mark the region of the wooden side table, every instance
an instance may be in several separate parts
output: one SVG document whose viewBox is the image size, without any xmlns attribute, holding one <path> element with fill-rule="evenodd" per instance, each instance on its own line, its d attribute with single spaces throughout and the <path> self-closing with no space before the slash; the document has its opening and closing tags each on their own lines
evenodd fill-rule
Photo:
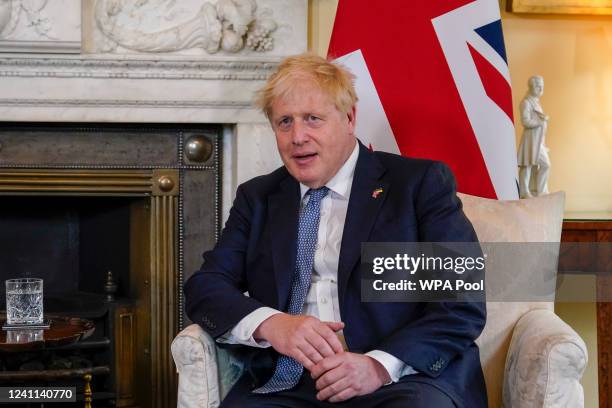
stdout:
<svg viewBox="0 0 612 408">
<path fill-rule="evenodd" d="M 45 330 L 33 330 L 30 332 L 41 332 L 42 336 L 34 335 L 29 339 L 25 332 L 19 341 L 18 336 L 10 335 L 19 332 L 24 332 L 30 330 L 14 330 L 11 332 L 0 329 L 0 351 L 26 351 L 59 346 L 71 344 L 87 338 L 93 333 L 95 328 L 93 323 L 87 319 L 65 317 L 61 316 L 46 316 L 50 321 L 50 328 Z M 6 320 L 6 316 L 0 316 L 0 327 Z"/>
<path fill-rule="evenodd" d="M 17 353 L 48 349 L 51 350 L 55 348 L 72 344 L 85 339 L 91 335 L 95 329 L 94 324 L 90 321 L 85 319 L 56 316 L 46 316 L 50 321 L 50 328 L 45 330 L 18 330 L 8 331 L 0 330 L 0 352 L 9 353 Z M 110 374 L 110 368 L 106 366 L 99 367 L 60 369 L 17 371 L 0 371 L 0 382 L 39 380 L 53 380 L 78 377 L 84 379 L 84 408 L 91 408 L 92 395 L 91 384 L 92 375 L 106 375 Z M 6 321 L 6 316 L 0 316 L 0 326 Z"/>
<path fill-rule="evenodd" d="M 599 403 L 600 408 L 612 408 L 612 302 L 608 302 L 612 295 L 612 274 L 599 272 L 596 278 L 597 304 L 597 315 L 598 373 Z M 612 213 L 603 213 L 567 213 L 563 225 L 561 242 L 612 243 Z M 604 252 L 597 255 L 598 271 L 605 271 L 609 272 L 612 261 L 610 254 L 610 247 L 606 246 Z"/>
</svg>

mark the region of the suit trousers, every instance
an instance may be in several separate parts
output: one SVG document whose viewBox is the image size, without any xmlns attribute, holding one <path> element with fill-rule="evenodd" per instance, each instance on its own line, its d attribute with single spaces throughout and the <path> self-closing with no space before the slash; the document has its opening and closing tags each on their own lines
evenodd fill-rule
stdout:
<svg viewBox="0 0 612 408">
<path fill-rule="evenodd" d="M 429 384 L 410 380 L 410 376 L 403 377 L 399 382 L 382 387 L 369 395 L 359 396 L 340 403 L 333 403 L 317 400 L 315 382 L 311 378 L 309 372 L 304 372 L 297 386 L 290 390 L 269 394 L 255 394 L 251 392 L 253 388 L 252 379 L 248 374 L 243 375 L 230 391 L 226 397 L 221 403 L 220 408 L 279 408 L 283 407 L 292 408 L 332 407 L 373 408 L 377 407 L 384 408 L 428 408 L 432 407 L 441 408 L 452 408 L 456 407 L 452 401 L 444 392 Z"/>
</svg>

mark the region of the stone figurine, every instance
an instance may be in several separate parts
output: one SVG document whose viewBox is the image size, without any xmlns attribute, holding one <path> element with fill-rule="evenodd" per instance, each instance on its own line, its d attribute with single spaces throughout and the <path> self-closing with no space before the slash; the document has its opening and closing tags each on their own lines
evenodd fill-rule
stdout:
<svg viewBox="0 0 612 408">
<path fill-rule="evenodd" d="M 544 79 L 540 76 L 532 76 L 528 81 L 529 91 L 520 103 L 521 120 L 524 128 L 518 154 L 519 176 L 519 190 L 521 199 L 548 193 L 547 181 L 549 176 L 550 164 L 548 149 L 545 145 L 545 139 L 549 116 L 544 113 L 539 101 L 544 89 Z"/>
</svg>

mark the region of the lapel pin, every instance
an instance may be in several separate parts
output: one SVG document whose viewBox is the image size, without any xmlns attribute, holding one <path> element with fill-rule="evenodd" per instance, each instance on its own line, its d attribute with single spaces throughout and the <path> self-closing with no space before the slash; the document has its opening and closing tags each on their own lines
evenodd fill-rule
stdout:
<svg viewBox="0 0 612 408">
<path fill-rule="evenodd" d="M 372 193 L 372 198 L 377 199 L 380 194 L 381 192 L 382 194 L 383 190 L 382 188 L 379 188 L 375 189 Z"/>
</svg>

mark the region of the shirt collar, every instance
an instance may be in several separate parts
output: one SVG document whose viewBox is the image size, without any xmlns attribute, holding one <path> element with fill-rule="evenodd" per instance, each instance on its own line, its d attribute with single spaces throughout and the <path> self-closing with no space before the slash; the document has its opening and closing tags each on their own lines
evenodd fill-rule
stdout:
<svg viewBox="0 0 612 408">
<path fill-rule="evenodd" d="M 355 146 L 351 154 L 339 170 L 325 185 L 327 187 L 335 194 L 345 199 L 349 198 L 356 165 L 359 154 L 359 143 L 355 140 Z M 300 183 L 301 198 L 303 199 L 305 195 L 310 188 L 304 184 Z"/>
</svg>

